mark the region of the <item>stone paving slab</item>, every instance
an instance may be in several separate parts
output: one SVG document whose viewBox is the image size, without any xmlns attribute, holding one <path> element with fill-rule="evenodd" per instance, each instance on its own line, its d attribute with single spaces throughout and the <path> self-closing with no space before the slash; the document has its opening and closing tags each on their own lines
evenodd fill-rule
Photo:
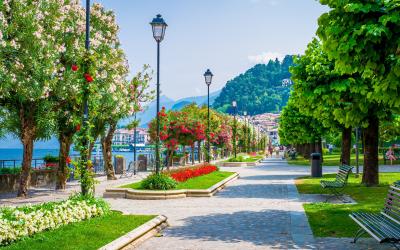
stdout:
<svg viewBox="0 0 400 250">
<path fill-rule="evenodd" d="M 170 249 L 223 249 L 328 249 L 391 249 L 386 246 L 382 246 L 370 239 L 362 239 L 356 244 L 350 244 L 351 239 L 345 238 L 334 239 L 328 238 L 314 238 L 302 205 L 305 201 L 298 195 L 293 179 L 309 174 L 309 168 L 288 165 L 283 160 L 268 160 L 257 167 L 235 168 L 222 168 L 223 170 L 239 172 L 241 177 L 212 198 L 189 198 L 182 200 L 150 201 L 141 201 L 117 199 L 106 199 L 111 203 L 113 208 L 121 210 L 125 212 L 139 214 L 165 214 L 169 219 L 170 227 L 165 230 L 162 237 L 155 237 L 143 243 L 138 249 L 149 249 L 147 250 Z M 337 170 L 333 168 L 333 173 Z"/>
</svg>

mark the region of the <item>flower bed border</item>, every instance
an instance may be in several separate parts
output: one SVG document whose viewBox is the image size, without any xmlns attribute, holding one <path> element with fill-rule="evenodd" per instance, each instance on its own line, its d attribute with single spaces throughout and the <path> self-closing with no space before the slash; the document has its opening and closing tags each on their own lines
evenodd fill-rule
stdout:
<svg viewBox="0 0 400 250">
<path fill-rule="evenodd" d="M 137 190 L 129 188 L 107 188 L 102 197 L 107 198 L 120 198 L 142 200 L 161 200 L 182 198 L 191 197 L 211 197 L 217 192 L 225 187 L 229 183 L 239 178 L 239 173 L 235 173 L 221 181 L 215 184 L 211 187 L 207 189 L 192 189 L 170 190 L 165 191 L 149 190 Z"/>
<path fill-rule="evenodd" d="M 167 217 L 163 215 L 158 215 L 158 216 L 140 226 L 102 247 L 98 250 L 117 250 L 124 249 L 129 246 L 130 247 L 136 247 L 143 242 L 148 239 L 161 232 L 164 228 L 168 227 Z"/>
</svg>

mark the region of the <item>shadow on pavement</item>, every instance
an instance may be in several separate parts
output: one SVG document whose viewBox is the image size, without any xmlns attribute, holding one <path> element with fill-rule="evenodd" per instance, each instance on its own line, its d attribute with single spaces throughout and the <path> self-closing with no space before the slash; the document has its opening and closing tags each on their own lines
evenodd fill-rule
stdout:
<svg viewBox="0 0 400 250">
<path fill-rule="evenodd" d="M 242 211 L 229 214 L 214 214 L 203 216 L 195 216 L 185 219 L 184 226 L 172 227 L 165 231 L 165 235 L 169 237 L 175 237 L 185 239 L 194 239 L 204 241 L 221 241 L 229 243 L 249 242 L 255 245 L 262 245 L 269 249 L 286 249 L 305 248 L 310 249 L 314 248 L 313 241 L 302 240 L 300 244 L 297 244 L 293 241 L 290 223 L 290 216 L 287 211 L 277 210 L 264 210 L 259 212 L 251 211 Z M 305 238 L 310 238 L 305 235 Z"/>
</svg>

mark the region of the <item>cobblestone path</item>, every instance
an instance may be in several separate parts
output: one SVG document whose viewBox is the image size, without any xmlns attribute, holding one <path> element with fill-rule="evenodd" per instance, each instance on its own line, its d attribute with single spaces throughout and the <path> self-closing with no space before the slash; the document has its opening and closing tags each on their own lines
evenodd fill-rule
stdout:
<svg viewBox="0 0 400 250">
<path fill-rule="evenodd" d="M 314 239 L 294 183 L 294 178 L 304 175 L 308 169 L 303 167 L 289 166 L 283 161 L 271 159 L 260 166 L 244 168 L 224 168 L 224 170 L 238 171 L 241 177 L 212 198 L 191 198 L 161 201 L 148 201 L 117 199 L 108 199 L 114 208 L 128 213 L 139 214 L 163 214 L 167 216 L 170 226 L 164 231 L 162 236 L 152 238 L 142 244 L 138 249 L 219 249 L 369 249 L 380 247 L 370 240 L 365 240 L 359 245 L 350 244 L 350 239 Z"/>
</svg>

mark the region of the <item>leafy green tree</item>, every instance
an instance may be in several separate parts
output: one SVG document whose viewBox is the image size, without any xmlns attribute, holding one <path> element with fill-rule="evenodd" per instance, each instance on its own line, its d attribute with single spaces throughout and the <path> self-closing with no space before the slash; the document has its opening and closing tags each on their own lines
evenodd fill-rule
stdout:
<svg viewBox="0 0 400 250">
<path fill-rule="evenodd" d="M 80 129 L 83 110 L 83 89 L 88 88 L 90 95 L 88 96 L 89 100 L 90 120 L 91 125 L 90 132 L 91 136 L 90 145 L 94 145 L 94 141 L 98 134 L 103 130 L 105 125 L 98 117 L 98 113 L 107 114 L 111 114 L 110 110 L 105 111 L 100 109 L 105 107 L 101 105 L 106 100 L 110 103 L 112 103 L 109 97 L 118 86 L 118 82 L 126 76 L 127 70 L 124 53 L 120 48 L 118 38 L 118 27 L 115 22 L 114 12 L 108 11 L 98 4 L 94 4 L 91 8 L 91 46 L 90 55 L 85 52 L 85 41 L 82 35 L 82 27 L 85 23 L 85 11 L 78 3 L 72 7 L 66 8 L 71 20 L 73 20 L 76 26 L 72 27 L 67 27 L 67 34 L 61 32 L 58 38 L 58 42 L 65 48 L 61 56 L 60 63 L 64 69 L 60 73 L 60 79 L 55 97 L 52 99 L 57 107 L 57 119 L 58 136 L 60 144 L 58 176 L 56 188 L 60 189 L 64 189 L 68 172 L 67 161 L 74 135 L 76 141 L 76 132 L 81 133 Z M 84 79 L 84 75 L 89 72 L 94 81 L 89 82 Z M 88 154 L 90 160 L 91 147 L 89 147 Z M 79 141 L 75 143 L 79 146 Z M 66 89 L 65 86 L 71 86 Z"/>
<path fill-rule="evenodd" d="M 334 131 L 340 130 L 342 134 L 342 151 L 341 164 L 350 165 L 351 139 L 352 126 L 357 126 L 360 122 L 356 120 L 351 120 L 343 118 L 347 116 L 347 112 L 351 112 L 351 108 L 359 111 L 353 101 L 357 100 L 356 96 L 351 94 L 351 85 L 355 85 L 357 77 L 342 76 L 335 71 L 335 66 L 334 61 L 329 59 L 327 55 L 323 50 L 320 41 L 314 38 L 307 48 L 304 55 L 295 59 L 295 66 L 291 67 L 292 78 L 294 82 L 292 96 L 295 99 L 296 105 L 300 107 L 301 112 L 311 116 L 319 120 L 324 127 Z M 351 79 L 355 83 L 350 83 Z"/>
<path fill-rule="evenodd" d="M 301 153 L 305 158 L 309 158 L 311 152 L 322 152 L 321 145 L 321 137 L 325 131 L 321 123 L 316 119 L 311 116 L 303 114 L 298 106 L 297 108 L 295 101 L 293 99 L 289 99 L 288 105 L 282 111 L 278 130 L 280 138 L 280 143 L 282 144 L 295 146 L 297 151 Z"/>
<path fill-rule="evenodd" d="M 64 11 L 68 8 L 80 8 L 77 2 L 66 3 L 54 0 L 44 1 L 34 1 L 22 0 L 20 1 L 3 1 L 0 8 L 0 77 L 2 81 L 0 89 L 0 105 L 6 110 L 10 132 L 17 136 L 23 144 L 23 156 L 22 169 L 19 182 L 18 196 L 26 198 L 31 165 L 33 149 L 33 142 L 39 139 L 49 138 L 55 129 L 54 115 L 58 107 L 52 102 L 58 91 L 59 83 L 65 69 L 64 65 L 60 62 L 66 49 L 64 45 L 59 43 L 59 37 L 61 33 L 67 34 L 68 26 L 76 24 L 75 29 L 82 27 L 77 24 L 69 11 Z M 71 88 L 67 83 L 62 88 Z"/>
<path fill-rule="evenodd" d="M 358 105 L 357 109 L 350 108 L 356 112 L 339 111 L 347 114 L 342 116 L 345 121 L 356 120 L 362 123 L 364 139 L 364 162 L 363 183 L 369 186 L 373 186 L 379 184 L 378 162 L 379 123 L 389 117 L 393 111 L 397 112 L 400 102 L 398 96 L 400 86 L 399 81 L 399 65 L 398 46 L 399 34 L 398 1 L 367 1 L 347 0 L 343 1 L 321 0 L 320 2 L 327 5 L 331 8 L 329 12 L 321 16 L 319 20 L 319 27 L 317 33 L 323 43 L 324 50 L 335 63 L 335 71 L 342 75 L 359 75 L 362 81 L 351 79 L 349 83 L 352 99 L 355 95 L 358 99 L 352 101 L 353 105 Z M 349 105 L 345 103 L 344 110 Z"/>
</svg>

